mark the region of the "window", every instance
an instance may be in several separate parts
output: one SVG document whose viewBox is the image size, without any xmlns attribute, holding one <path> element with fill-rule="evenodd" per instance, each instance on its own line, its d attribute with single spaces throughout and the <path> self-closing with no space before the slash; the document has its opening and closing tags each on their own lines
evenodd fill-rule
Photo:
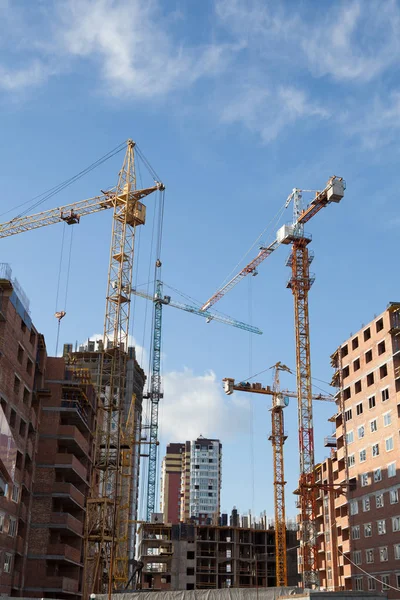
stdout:
<svg viewBox="0 0 400 600">
<path fill-rule="evenodd" d="M 386 427 L 390 425 L 391 423 L 391 414 L 392 413 L 388 412 L 383 415 L 383 419 L 384 427 Z"/>
<path fill-rule="evenodd" d="M 29 374 L 27 375 L 32 375 L 33 369 L 33 363 L 30 358 L 28 358 L 28 362 L 26 364 L 26 372 Z"/>
<path fill-rule="evenodd" d="M 372 537 L 372 525 L 371 523 L 368 523 L 364 524 L 364 537 Z"/>
<path fill-rule="evenodd" d="M 36 336 L 33 330 L 31 330 L 30 335 L 30 341 L 31 345 L 34 345 L 36 340 Z"/>
<path fill-rule="evenodd" d="M 333 569 L 329 568 L 327 570 L 327 579 L 331 581 L 332 579 L 332 570 Z"/>
<path fill-rule="evenodd" d="M 398 489 L 393 489 L 395 490 L 390 490 L 390 503 L 393 504 L 398 503 Z"/>
<path fill-rule="evenodd" d="M 25 437 L 27 424 L 26 423 L 21 417 L 20 422 L 19 430 L 19 434 L 21 437 Z"/>
<path fill-rule="evenodd" d="M 375 419 L 370 422 L 370 428 L 371 432 L 376 432 L 378 428 L 377 427 L 377 420 Z"/>
<path fill-rule="evenodd" d="M 362 561 L 361 550 L 356 550 L 358 551 L 353 551 L 353 562 L 357 565 L 363 564 L 362 563 Z"/>
<path fill-rule="evenodd" d="M 385 388 L 385 389 L 381 391 L 382 402 L 384 402 L 388 400 L 389 398 L 389 388 Z"/>
<path fill-rule="evenodd" d="M 372 396 L 368 398 L 369 409 L 373 409 L 375 406 L 376 405 L 375 396 Z"/>
<path fill-rule="evenodd" d="M 400 516 L 395 516 L 397 517 L 392 517 L 392 530 L 393 532 L 397 532 L 400 531 Z"/>
<path fill-rule="evenodd" d="M 361 576 L 357 577 L 355 577 L 355 590 L 358 591 L 362 591 L 363 589 L 363 577 Z"/>
<path fill-rule="evenodd" d="M 356 394 L 360 392 L 361 392 L 362 388 L 361 384 L 361 380 L 360 380 L 355 383 L 355 392 Z M 357 414 L 359 414 L 358 412 Z"/>
<path fill-rule="evenodd" d="M 360 525 L 356 525 L 351 528 L 351 533 L 353 541 L 354 540 L 360 539 Z"/>
<path fill-rule="evenodd" d="M 12 501 L 18 503 L 19 499 L 19 485 L 14 483 L 12 489 Z"/>
<path fill-rule="evenodd" d="M 366 557 L 366 563 L 370 564 L 374 562 L 374 549 L 368 549 L 365 551 Z"/>
<path fill-rule="evenodd" d="M 363 405 L 364 404 L 360 403 L 356 405 L 356 411 L 357 415 L 359 415 L 363 413 Z"/>
<path fill-rule="evenodd" d="M 372 456 L 374 457 L 379 456 L 379 443 L 377 443 L 372 446 Z"/>
<path fill-rule="evenodd" d="M 370 509 L 370 498 L 371 497 L 367 496 L 363 498 L 363 510 L 364 512 L 368 512 Z"/>
<path fill-rule="evenodd" d="M 370 577 L 368 579 L 368 590 L 371 591 L 375 591 L 376 589 L 376 580 L 374 578 Z"/>
<path fill-rule="evenodd" d="M 188 567 L 187 570 L 187 576 L 193 576 L 194 574 L 194 568 L 192 567 Z"/>
<path fill-rule="evenodd" d="M 4 523 L 5 515 L 4 513 L 0 513 L 0 533 L 2 533 L 4 529 Z"/>
<path fill-rule="evenodd" d="M 4 558 L 4 565 L 3 567 L 4 573 L 11 573 L 12 555 L 8 553 L 5 553 Z"/>
<path fill-rule="evenodd" d="M 385 591 L 389 589 L 390 574 L 385 574 L 381 576 L 382 586 L 382 591 Z"/>
<path fill-rule="evenodd" d="M 350 387 L 349 387 L 345 389 L 343 393 L 344 397 L 345 400 L 349 399 L 351 396 L 351 392 Z"/>
<path fill-rule="evenodd" d="M 378 355 L 379 355 L 383 354 L 386 350 L 385 345 L 385 341 L 383 341 L 379 343 L 377 349 L 378 347 Z"/>
<path fill-rule="evenodd" d="M 349 376 L 349 366 L 346 366 L 343 370 L 342 372 L 343 376 L 343 378 L 345 378 Z"/>
<path fill-rule="evenodd" d="M 385 440 L 385 447 L 387 452 L 392 451 L 394 447 L 393 438 L 394 437 L 390 437 Z"/>
<path fill-rule="evenodd" d="M 13 408 L 10 413 L 10 426 L 13 428 L 15 428 L 16 422 L 16 412 Z"/>
<path fill-rule="evenodd" d="M 367 386 L 370 386 L 374 384 L 374 373 L 369 373 L 367 376 Z"/>
<path fill-rule="evenodd" d="M 24 387 L 23 394 L 23 401 L 25 404 L 29 404 L 30 394 L 28 388 Z"/>
<path fill-rule="evenodd" d="M 355 465 L 355 454 L 352 454 L 348 456 L 348 467 L 351 467 Z"/>
<path fill-rule="evenodd" d="M 360 478 L 361 482 L 361 486 L 363 487 L 368 486 L 369 482 L 369 480 L 368 473 L 363 473 L 365 474 L 361 474 Z"/>
<path fill-rule="evenodd" d="M 360 360 L 359 358 L 353 361 L 353 368 L 354 372 L 358 371 L 360 368 Z"/>
<path fill-rule="evenodd" d="M 11 537 L 15 537 L 16 533 L 17 526 L 17 522 L 15 518 L 11 517 L 9 517 L 9 522 L 8 535 Z"/>
<path fill-rule="evenodd" d="M 358 337 L 354 337 L 356 338 L 353 338 L 352 343 L 352 349 L 354 350 L 359 347 Z"/>
<path fill-rule="evenodd" d="M 195 556 L 195 555 L 194 551 L 188 551 L 187 554 L 187 559 L 190 560 L 194 560 Z"/>
<path fill-rule="evenodd" d="M 365 462 L 366 458 L 366 449 L 363 449 L 359 451 L 359 457 L 360 463 L 363 462 Z"/>
<path fill-rule="evenodd" d="M 348 348 L 347 343 L 346 345 L 342 347 L 342 357 L 344 357 L 348 355 Z"/>
<path fill-rule="evenodd" d="M 376 323 L 376 332 L 378 332 L 382 330 L 384 326 L 383 322 L 383 318 L 380 318 Z"/>
<path fill-rule="evenodd" d="M 377 522 L 377 526 L 378 534 L 381 535 L 385 534 L 386 532 L 386 521 L 384 520 L 378 520 Z"/>
<path fill-rule="evenodd" d="M 346 440 L 347 444 L 351 444 L 354 440 L 354 434 L 352 430 L 346 433 Z"/>
<path fill-rule="evenodd" d="M 359 426 L 357 432 L 358 430 L 358 438 L 360 439 L 364 437 L 365 433 L 365 429 L 364 425 L 360 425 L 362 426 Z"/>
<path fill-rule="evenodd" d="M 365 353 L 365 359 L 366 363 L 368 363 L 372 361 L 372 350 L 370 350 Z"/>
<path fill-rule="evenodd" d="M 400 560 L 400 543 L 394 545 L 394 555 L 396 560 Z"/>
<path fill-rule="evenodd" d="M 374 470 L 374 481 L 375 483 L 381 481 L 382 479 L 382 477 L 381 468 L 377 468 L 379 469 Z"/>
<path fill-rule="evenodd" d="M 17 396 L 19 394 L 21 381 L 17 375 L 15 375 L 14 380 L 14 392 Z"/>
<path fill-rule="evenodd" d="M 376 508 L 382 508 L 384 505 L 384 497 L 383 493 L 379 493 L 375 495 Z"/>
<path fill-rule="evenodd" d="M 21 345 L 18 345 L 17 358 L 18 361 L 21 365 L 23 361 L 23 359 L 24 351 Z"/>
<path fill-rule="evenodd" d="M 388 372 L 387 369 L 387 365 L 385 364 L 380 367 L 380 377 L 381 379 L 387 376 Z"/>
<path fill-rule="evenodd" d="M 349 409 L 345 411 L 345 421 L 348 421 L 352 419 L 352 409 Z"/>
<path fill-rule="evenodd" d="M 365 329 L 363 333 L 364 339 L 364 341 L 366 341 L 370 339 L 371 337 L 371 332 L 369 326 L 366 330 Z"/>
<path fill-rule="evenodd" d="M 380 548 L 379 549 L 380 561 L 383 562 L 388 560 L 388 548 L 386 547 L 382 547 Z"/>
<path fill-rule="evenodd" d="M 358 514 L 358 501 L 356 500 L 352 500 L 350 503 L 350 513 L 351 515 L 355 515 Z"/>
</svg>

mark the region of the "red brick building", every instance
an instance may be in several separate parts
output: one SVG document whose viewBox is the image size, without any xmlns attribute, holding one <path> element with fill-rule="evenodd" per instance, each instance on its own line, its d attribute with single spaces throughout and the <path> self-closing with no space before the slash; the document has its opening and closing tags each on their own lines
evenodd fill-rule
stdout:
<svg viewBox="0 0 400 600">
<path fill-rule="evenodd" d="M 185 444 L 179 443 L 169 443 L 166 449 L 166 454 L 162 462 L 161 489 L 161 510 L 163 514 L 164 523 L 178 524 L 180 522 L 181 504 L 181 488 L 182 466 L 182 456 L 185 450 Z"/>
<path fill-rule="evenodd" d="M 36 597 L 79 598 L 82 590 L 83 564 L 83 541 L 86 497 L 89 489 L 93 451 L 93 432 L 95 428 L 96 397 L 88 372 L 84 380 L 82 369 L 67 369 L 64 358 L 48 358 L 46 364 L 46 374 L 43 388 L 37 391 L 41 401 L 40 425 L 30 531 L 29 536 L 24 596 Z"/>
<path fill-rule="evenodd" d="M 10 266 L 1 263 L 0 268 L 0 418 L 2 434 L 0 464 L 0 594 L 19 595 L 24 584 L 24 574 L 29 533 L 29 518 L 32 505 L 32 496 L 34 477 L 34 461 L 38 435 L 39 400 L 35 392 L 35 381 L 40 384 L 44 362 L 44 341 L 33 325 L 29 312 L 29 302 L 16 280 L 12 280 Z"/>
<path fill-rule="evenodd" d="M 342 391 L 337 394 L 338 411 L 334 418 L 336 433 L 336 447 L 329 458 L 316 468 L 317 482 L 328 487 L 320 489 L 318 501 L 318 523 L 319 569 L 321 586 L 331 591 L 340 589 L 370 592 L 385 591 L 390 599 L 400 597 L 400 400 L 400 303 L 391 303 L 382 314 L 343 343 L 332 356 L 332 363 L 335 370 L 333 381 Z M 344 494 L 337 486 L 345 483 Z"/>
<path fill-rule="evenodd" d="M 0 266 L 0 595 L 77 599 L 81 597 L 83 570 L 83 536 L 86 498 L 88 493 L 93 452 L 93 432 L 95 428 L 96 398 L 88 370 L 66 365 L 63 358 L 48 358 L 43 337 L 34 327 L 29 312 L 29 302 L 7 264 Z"/>
</svg>

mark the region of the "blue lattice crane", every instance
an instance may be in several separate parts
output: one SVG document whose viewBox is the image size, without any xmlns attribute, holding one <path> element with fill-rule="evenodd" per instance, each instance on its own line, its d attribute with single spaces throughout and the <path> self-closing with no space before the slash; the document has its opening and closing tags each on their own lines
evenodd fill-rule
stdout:
<svg viewBox="0 0 400 600">
<path fill-rule="evenodd" d="M 147 498 L 146 519 L 150 522 L 151 515 L 154 511 L 156 498 L 157 464 L 158 434 L 158 415 L 159 403 L 163 396 L 161 383 L 161 348 L 162 326 L 162 305 L 168 305 L 205 318 L 207 322 L 216 321 L 229 325 L 257 334 L 263 334 L 260 329 L 229 317 L 202 310 L 195 306 L 173 301 L 169 295 L 163 295 L 163 283 L 157 279 L 155 286 L 155 292 L 153 296 L 133 288 L 132 293 L 143 298 L 150 300 L 154 303 L 154 320 L 152 354 L 152 368 L 149 392 L 145 397 L 150 399 L 151 409 L 149 431 L 149 456 L 147 490 Z"/>
</svg>

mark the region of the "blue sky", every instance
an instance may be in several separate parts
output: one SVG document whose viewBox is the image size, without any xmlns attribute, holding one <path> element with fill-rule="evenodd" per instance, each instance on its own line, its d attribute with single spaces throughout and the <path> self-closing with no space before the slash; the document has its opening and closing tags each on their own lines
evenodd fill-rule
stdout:
<svg viewBox="0 0 400 600">
<path fill-rule="evenodd" d="M 0 0 L 0 15 L 5 33 L 0 41 L 1 181 L 3 222 L 19 212 L 11 209 L 80 171 L 128 137 L 135 139 L 167 186 L 163 246 L 163 281 L 204 302 L 219 286 L 279 210 L 293 187 L 319 189 L 333 173 L 348 181 L 343 203 L 323 210 L 308 226 L 313 235 L 315 283 L 310 294 L 310 311 L 313 376 L 325 382 L 331 379 L 329 355 L 342 341 L 398 298 L 397 263 L 399 130 L 400 126 L 399 45 L 400 3 L 394 0 L 333 2 L 244 0 L 203 0 L 199 2 L 143 0 L 77 0 L 28 2 Z M 290 271 L 285 267 L 286 249 L 281 247 L 259 268 L 259 276 L 244 281 L 215 307 L 234 317 L 258 325 L 265 333 L 257 337 L 168 308 L 164 311 L 163 349 L 164 353 L 165 399 L 160 413 L 163 444 L 200 434 L 220 437 L 224 446 L 222 508 L 273 512 L 269 404 L 257 396 L 223 396 L 220 379 L 229 376 L 241 379 L 264 370 L 279 360 L 294 368 L 295 360 L 292 295 L 285 287 Z M 88 217 L 74 230 L 66 315 L 61 328 L 61 341 L 78 342 L 102 331 L 111 217 L 107 214 Z M 55 307 L 63 225 L 59 225 L 3 240 L 1 260 L 10 264 L 30 298 L 34 322 L 47 338 L 49 353 L 54 353 L 56 334 Z M 121 154 L 40 207 L 44 209 L 92 196 L 115 183 L 122 158 Z M 285 412 L 287 426 L 286 465 L 288 514 L 293 515 L 298 464 L 296 407 L 294 402 Z M 153 200 L 148 199 L 148 226 L 142 229 L 134 279 L 140 284 L 148 281 Z M 133 335 L 147 363 L 150 319 L 143 299 L 135 302 Z M 323 436 L 331 434 L 332 406 L 316 405 L 316 459 L 324 458 Z M 65 300 L 66 250 L 62 262 L 60 299 Z M 261 240 L 272 242 L 276 227 L 270 227 Z M 265 384 L 271 383 L 271 371 L 259 376 Z M 64 247 L 68 247 L 72 228 L 66 228 Z M 282 383 L 295 390 L 294 376 Z M 281 223 L 292 219 L 289 210 Z M 325 391 L 329 385 L 315 381 Z"/>
</svg>

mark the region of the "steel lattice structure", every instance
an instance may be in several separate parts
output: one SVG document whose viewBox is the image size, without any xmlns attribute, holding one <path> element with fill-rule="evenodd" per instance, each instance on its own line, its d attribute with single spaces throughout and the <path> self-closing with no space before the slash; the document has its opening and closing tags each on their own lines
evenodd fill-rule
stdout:
<svg viewBox="0 0 400 600">
<path fill-rule="evenodd" d="M 148 479 L 147 492 L 147 507 L 146 511 L 147 517 L 147 521 L 150 521 L 151 515 L 154 511 L 155 507 L 157 475 L 158 428 L 158 419 L 159 403 L 163 396 L 162 390 L 161 373 L 161 346 L 162 324 L 162 283 L 157 280 L 154 305 L 154 319 L 153 338 L 151 383 L 149 392 L 147 396 L 150 400 L 151 410 L 150 420 L 149 443 Z"/>
</svg>

